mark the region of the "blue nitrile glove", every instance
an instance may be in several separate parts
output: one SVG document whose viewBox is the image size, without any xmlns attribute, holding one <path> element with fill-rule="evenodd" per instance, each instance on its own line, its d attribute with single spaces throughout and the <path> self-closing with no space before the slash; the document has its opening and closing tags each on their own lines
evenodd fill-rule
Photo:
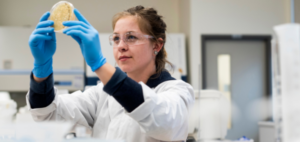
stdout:
<svg viewBox="0 0 300 142">
<path fill-rule="evenodd" d="M 63 25 L 69 27 L 62 32 L 70 36 L 76 40 L 80 46 L 82 54 L 85 59 L 87 63 L 91 68 L 93 72 L 99 68 L 106 63 L 106 59 L 103 55 L 101 49 L 98 31 L 83 17 L 77 9 L 73 9 L 76 16 L 79 21 L 69 21 L 63 22 Z"/>
<path fill-rule="evenodd" d="M 48 27 L 53 25 L 55 23 L 52 21 L 47 20 L 50 14 L 51 13 L 47 12 L 41 17 L 40 21 L 35 29 L 30 36 L 29 40 L 29 44 L 31 51 L 32 54 L 34 58 L 34 67 L 32 71 L 35 76 L 39 78 L 43 78 L 48 76 L 53 72 L 52 65 L 52 57 L 54 54 L 56 50 L 56 39 L 53 27 Z"/>
</svg>

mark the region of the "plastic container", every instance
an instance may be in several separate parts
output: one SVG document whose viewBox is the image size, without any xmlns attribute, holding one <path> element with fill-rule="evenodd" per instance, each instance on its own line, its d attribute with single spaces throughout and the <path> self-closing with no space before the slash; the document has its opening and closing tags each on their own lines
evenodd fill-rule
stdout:
<svg viewBox="0 0 300 142">
<path fill-rule="evenodd" d="M 50 13 L 49 20 L 53 20 L 54 21 L 54 25 L 53 25 L 55 33 L 56 32 L 62 33 L 63 30 L 68 27 L 62 25 L 62 22 L 67 21 L 71 21 L 75 20 L 74 7 L 70 2 L 64 1 L 60 1 L 54 5 L 50 11 Z"/>
<path fill-rule="evenodd" d="M 0 100 L 0 127 L 1 129 L 1 125 L 6 124 L 10 124 L 12 123 L 14 118 L 14 114 L 15 114 L 17 110 L 16 109 L 17 105 L 15 101 L 11 100 Z"/>
</svg>

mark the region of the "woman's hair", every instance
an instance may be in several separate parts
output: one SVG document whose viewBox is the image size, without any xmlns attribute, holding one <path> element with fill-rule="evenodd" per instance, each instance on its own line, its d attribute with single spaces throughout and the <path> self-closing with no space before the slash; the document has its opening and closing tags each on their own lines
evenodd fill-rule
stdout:
<svg viewBox="0 0 300 142">
<path fill-rule="evenodd" d="M 137 18 L 139 27 L 141 30 L 143 32 L 154 37 L 153 39 L 149 39 L 153 42 L 162 42 L 164 45 L 166 41 L 166 25 L 164 21 L 162 20 L 162 16 L 157 14 L 157 11 L 153 8 L 143 8 L 145 7 L 138 5 L 140 6 L 133 7 L 126 10 L 122 12 L 116 14 L 113 18 L 112 25 L 114 30 L 116 22 L 123 17 L 128 16 L 136 16 Z M 165 58 L 167 58 L 167 54 L 163 44 L 163 46 L 156 56 L 155 62 L 156 68 L 156 74 L 160 74 L 165 68 L 165 63 L 169 64 L 171 68 L 173 68 L 172 64 Z M 157 39 L 161 38 L 163 40 L 162 41 Z"/>
</svg>

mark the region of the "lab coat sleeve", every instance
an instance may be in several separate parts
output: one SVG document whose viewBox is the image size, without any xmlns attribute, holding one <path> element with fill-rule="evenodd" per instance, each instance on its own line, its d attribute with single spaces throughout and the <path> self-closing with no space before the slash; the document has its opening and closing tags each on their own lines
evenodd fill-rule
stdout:
<svg viewBox="0 0 300 142">
<path fill-rule="evenodd" d="M 148 86 L 141 82 L 139 83 L 142 85 L 144 98 L 145 100 L 142 104 L 133 111 L 127 114 L 139 123 L 141 130 L 149 136 L 153 137 L 153 138 L 165 141 L 185 141 L 187 137 L 188 133 L 188 110 L 189 106 L 193 104 L 194 100 L 194 95 L 193 88 L 188 84 L 182 81 L 177 80 L 175 81 L 169 81 L 160 87 L 158 93 L 148 87 Z"/>
<path fill-rule="evenodd" d="M 97 84 L 101 86 L 95 86 L 85 91 L 86 92 L 77 91 L 71 94 L 57 95 L 56 91 L 58 90 L 55 87 L 55 98 L 51 104 L 45 107 L 41 108 L 34 108 L 36 109 L 31 108 L 29 101 L 29 91 L 26 97 L 26 100 L 29 107 L 29 109 L 35 121 L 43 121 L 52 120 L 65 121 L 69 121 L 89 127 L 93 126 L 96 115 L 97 105 L 98 107 L 97 103 L 101 97 L 100 99 L 106 96 L 100 96 L 99 94 L 100 88 L 103 88 L 103 84 Z"/>
</svg>

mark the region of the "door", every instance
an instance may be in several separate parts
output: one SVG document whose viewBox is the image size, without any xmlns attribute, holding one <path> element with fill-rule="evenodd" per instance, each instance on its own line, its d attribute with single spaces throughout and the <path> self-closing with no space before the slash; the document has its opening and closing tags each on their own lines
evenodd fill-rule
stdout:
<svg viewBox="0 0 300 142">
<path fill-rule="evenodd" d="M 225 85 L 229 94 L 229 98 L 231 102 L 231 116 L 227 133 L 226 139 L 235 140 L 243 136 L 253 139 L 257 142 L 259 133 L 258 122 L 267 119 L 267 115 L 264 110 L 269 109 L 267 104 L 260 105 L 261 109 L 255 110 L 257 108 L 251 108 L 260 100 L 268 96 L 269 80 L 268 76 L 269 76 L 268 54 L 265 54 L 269 51 L 268 44 L 263 40 L 242 40 L 242 38 L 238 40 L 229 38 L 228 39 L 202 40 L 204 46 L 202 62 L 204 64 L 203 69 L 203 89 L 213 89 L 223 91 L 220 87 L 220 73 L 230 71 L 227 77 L 229 76 L 230 84 Z M 220 66 L 220 63 L 225 63 L 220 61 L 226 54 L 229 69 L 223 66 Z M 224 94 L 228 95 L 226 91 Z"/>
</svg>

